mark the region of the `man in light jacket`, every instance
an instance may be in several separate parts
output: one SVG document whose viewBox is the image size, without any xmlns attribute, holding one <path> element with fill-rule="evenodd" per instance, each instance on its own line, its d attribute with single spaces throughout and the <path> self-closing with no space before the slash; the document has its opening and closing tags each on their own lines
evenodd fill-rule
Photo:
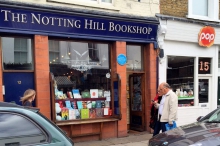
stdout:
<svg viewBox="0 0 220 146">
<path fill-rule="evenodd" d="M 178 98 L 176 94 L 172 91 L 168 83 L 163 82 L 163 83 L 160 84 L 158 88 L 158 92 L 162 95 L 163 95 L 161 100 L 160 103 L 154 102 L 154 105 L 157 109 L 158 107 L 158 120 L 155 126 L 153 137 L 154 136 L 161 130 L 163 131 L 161 132 L 165 132 L 166 130 L 165 124 L 169 123 L 170 127 L 171 126 L 173 125 L 173 121 L 176 121 L 177 119 L 177 114 L 178 102 Z"/>
</svg>

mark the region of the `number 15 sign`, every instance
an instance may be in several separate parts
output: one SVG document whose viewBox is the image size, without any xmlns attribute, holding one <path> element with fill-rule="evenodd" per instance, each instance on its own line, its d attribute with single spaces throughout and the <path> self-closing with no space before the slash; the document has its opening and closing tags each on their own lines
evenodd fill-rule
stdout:
<svg viewBox="0 0 220 146">
<path fill-rule="evenodd" d="M 199 58 L 199 69 L 198 73 L 201 74 L 210 74 L 211 64 L 211 58 Z"/>
</svg>

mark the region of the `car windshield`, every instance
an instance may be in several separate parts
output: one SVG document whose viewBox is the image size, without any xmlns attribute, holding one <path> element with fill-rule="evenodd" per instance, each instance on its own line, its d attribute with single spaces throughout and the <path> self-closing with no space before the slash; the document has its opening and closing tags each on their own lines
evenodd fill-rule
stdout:
<svg viewBox="0 0 220 146">
<path fill-rule="evenodd" d="M 214 123 L 220 123 L 220 109 L 217 109 L 213 111 L 201 119 L 199 122 Z"/>
</svg>

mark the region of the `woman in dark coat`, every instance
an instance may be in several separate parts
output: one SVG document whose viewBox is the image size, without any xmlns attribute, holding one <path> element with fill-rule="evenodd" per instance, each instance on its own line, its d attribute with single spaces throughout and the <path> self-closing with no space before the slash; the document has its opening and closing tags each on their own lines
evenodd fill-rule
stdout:
<svg viewBox="0 0 220 146">
<path fill-rule="evenodd" d="M 23 106 L 28 106 L 32 107 L 32 102 L 34 101 L 36 93 L 35 90 L 29 89 L 25 91 L 23 97 L 21 97 L 21 101 Z"/>
<path fill-rule="evenodd" d="M 154 130 L 156 122 L 157 122 L 158 118 L 158 109 L 154 107 L 154 105 L 152 102 L 151 107 L 151 114 L 150 123 L 149 127 L 153 129 Z M 160 103 L 160 102 L 162 98 L 162 96 L 158 94 L 157 94 L 155 98 L 154 97 L 154 102 Z M 157 134 L 159 134 L 158 132 Z"/>
</svg>

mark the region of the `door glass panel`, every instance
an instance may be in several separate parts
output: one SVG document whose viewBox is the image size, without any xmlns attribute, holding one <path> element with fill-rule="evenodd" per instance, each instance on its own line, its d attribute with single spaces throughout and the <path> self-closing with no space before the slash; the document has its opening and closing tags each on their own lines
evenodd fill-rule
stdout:
<svg viewBox="0 0 220 146">
<path fill-rule="evenodd" d="M 209 92 L 208 88 L 209 90 L 209 79 L 199 79 L 199 89 L 198 87 L 199 91 L 199 95 L 198 93 L 199 97 L 199 103 L 206 103 L 210 100 L 208 98 Z"/>
<path fill-rule="evenodd" d="M 130 78 L 131 84 L 130 83 L 131 88 L 131 98 L 130 96 L 131 100 L 131 110 L 134 111 L 142 111 L 142 98 L 141 83 L 141 76 L 134 76 Z"/>
</svg>

